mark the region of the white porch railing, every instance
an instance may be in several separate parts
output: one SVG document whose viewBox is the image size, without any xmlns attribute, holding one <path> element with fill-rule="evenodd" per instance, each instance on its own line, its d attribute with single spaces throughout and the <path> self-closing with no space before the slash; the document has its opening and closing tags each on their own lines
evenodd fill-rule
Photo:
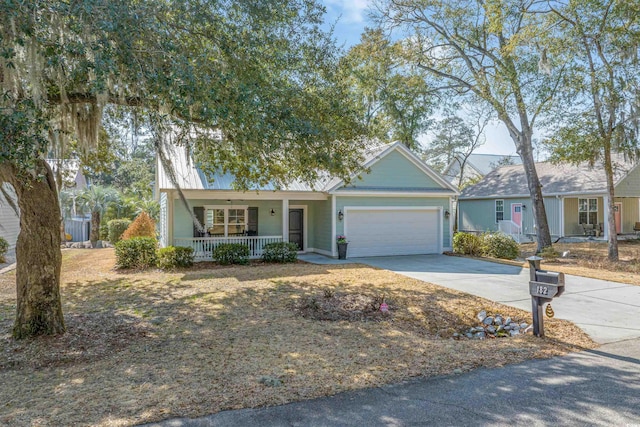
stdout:
<svg viewBox="0 0 640 427">
<path fill-rule="evenodd" d="M 522 227 L 517 225 L 517 224 L 510 220 L 502 220 L 498 222 L 498 229 L 499 231 L 508 235 L 512 237 L 517 243 L 522 243 L 523 238 L 522 231 Z"/>
<path fill-rule="evenodd" d="M 194 261 L 208 261 L 212 260 L 212 252 L 217 246 L 223 243 L 233 243 L 246 244 L 249 248 L 249 258 L 253 259 L 260 258 L 263 253 L 263 249 L 266 244 L 270 243 L 283 242 L 282 236 L 239 236 L 237 237 L 211 237 L 189 238 L 178 238 L 174 239 L 174 246 L 180 246 L 193 247 L 194 251 Z"/>
</svg>

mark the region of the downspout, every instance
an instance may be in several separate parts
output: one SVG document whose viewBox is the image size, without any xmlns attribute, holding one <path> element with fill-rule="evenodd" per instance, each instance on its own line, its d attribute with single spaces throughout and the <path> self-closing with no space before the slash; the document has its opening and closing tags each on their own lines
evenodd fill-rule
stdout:
<svg viewBox="0 0 640 427">
<path fill-rule="evenodd" d="M 332 228 L 330 241 L 331 251 L 331 256 L 335 258 L 337 255 L 336 250 L 336 246 L 334 243 L 337 234 L 336 229 L 337 231 L 336 218 L 336 197 L 332 193 L 331 198 L 331 224 Z"/>
<path fill-rule="evenodd" d="M 561 238 L 564 237 L 565 232 L 564 215 L 564 197 L 563 197 L 559 195 L 555 195 L 558 200 L 560 204 L 559 209 L 559 236 L 557 237 Z"/>
</svg>

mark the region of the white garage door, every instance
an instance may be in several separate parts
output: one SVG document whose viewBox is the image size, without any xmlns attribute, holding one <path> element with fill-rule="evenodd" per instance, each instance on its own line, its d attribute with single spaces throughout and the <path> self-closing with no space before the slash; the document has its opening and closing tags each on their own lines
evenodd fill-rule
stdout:
<svg viewBox="0 0 640 427">
<path fill-rule="evenodd" d="M 349 243 L 347 257 L 425 254 L 441 252 L 440 238 L 439 211 L 422 209 L 404 209 L 400 208 L 386 209 L 367 208 L 366 210 L 351 210 L 346 207 L 345 224 L 345 230 Z"/>
</svg>

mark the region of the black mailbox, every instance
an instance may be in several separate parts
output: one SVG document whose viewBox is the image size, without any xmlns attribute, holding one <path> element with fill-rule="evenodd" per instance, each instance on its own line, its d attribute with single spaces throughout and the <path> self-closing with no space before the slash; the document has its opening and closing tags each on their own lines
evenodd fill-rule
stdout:
<svg viewBox="0 0 640 427">
<path fill-rule="evenodd" d="M 534 334 L 541 337 L 544 336 L 544 329 L 542 309 L 545 303 L 551 302 L 553 298 L 557 298 L 563 294 L 565 289 L 565 281 L 564 274 L 560 272 L 552 272 L 540 269 L 540 262 L 542 258 L 534 256 L 527 259 L 530 265 L 530 277 L 529 288 L 532 301 L 533 323 L 533 330 Z"/>
</svg>

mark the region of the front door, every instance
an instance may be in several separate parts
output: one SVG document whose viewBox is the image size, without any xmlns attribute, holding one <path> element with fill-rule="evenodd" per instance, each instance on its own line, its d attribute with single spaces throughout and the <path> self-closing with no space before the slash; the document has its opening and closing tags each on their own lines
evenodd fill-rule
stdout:
<svg viewBox="0 0 640 427">
<path fill-rule="evenodd" d="M 615 220 L 616 234 L 621 234 L 622 230 L 621 214 L 622 208 L 622 203 L 615 203 L 614 206 L 614 216 Z"/>
<path fill-rule="evenodd" d="M 513 203 L 515 204 L 511 204 L 511 218 L 512 222 L 516 224 L 519 228 L 520 227 L 522 226 L 522 204 L 520 203 Z"/>
<path fill-rule="evenodd" d="M 298 246 L 298 250 L 303 251 L 304 246 L 303 223 L 304 225 L 303 215 L 304 209 L 289 209 L 289 242 L 294 243 Z"/>
</svg>

